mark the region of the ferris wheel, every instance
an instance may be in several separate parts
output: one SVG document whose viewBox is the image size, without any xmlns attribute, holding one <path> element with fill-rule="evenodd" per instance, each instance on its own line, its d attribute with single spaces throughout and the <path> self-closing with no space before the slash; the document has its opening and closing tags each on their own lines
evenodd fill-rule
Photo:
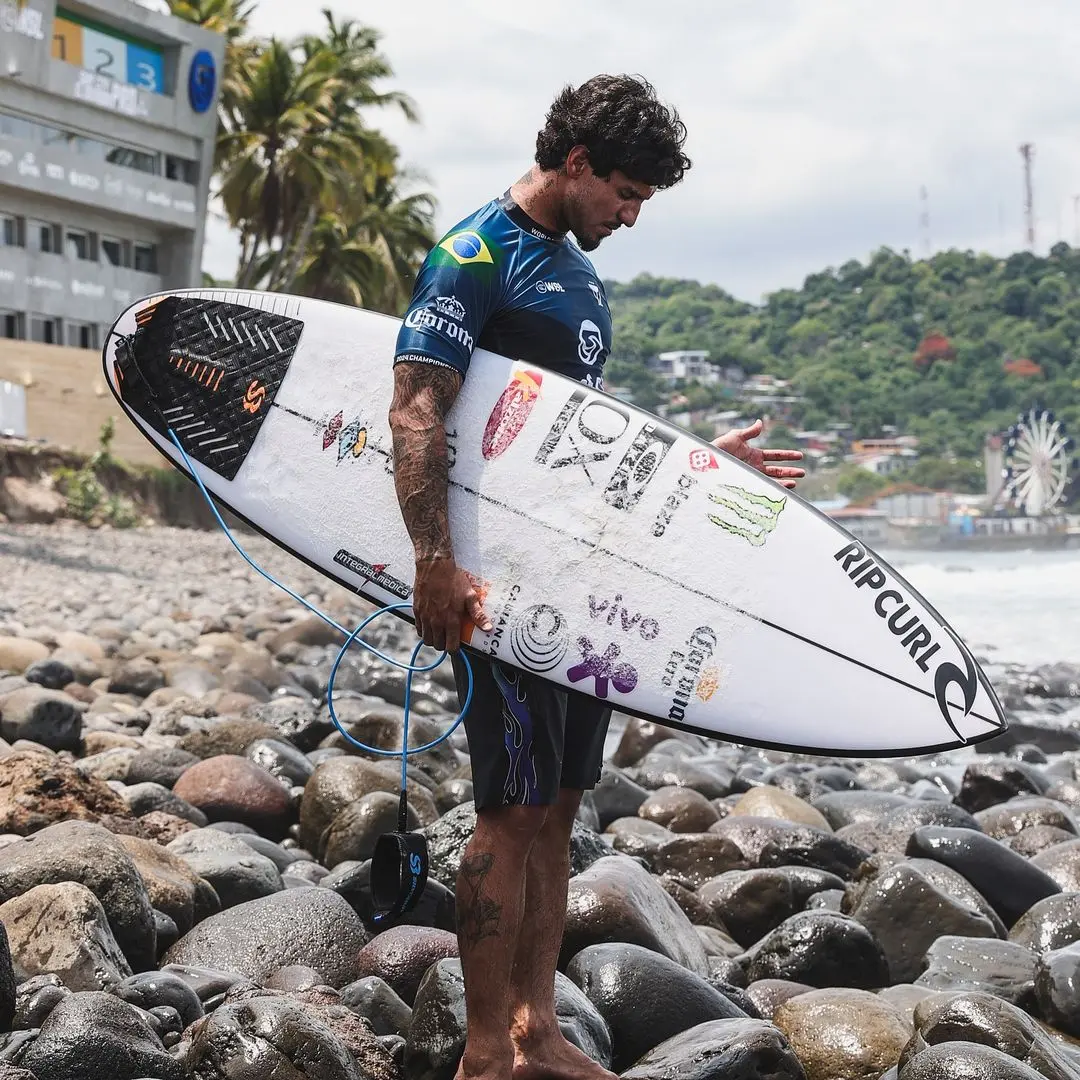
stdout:
<svg viewBox="0 0 1080 1080">
<path fill-rule="evenodd" d="M 1005 447 L 1002 497 L 1030 516 L 1038 517 L 1052 510 L 1061 500 L 1068 486 L 1073 469 L 1073 443 L 1060 420 L 1047 410 L 1033 408 L 1020 416 L 1008 432 Z"/>
</svg>

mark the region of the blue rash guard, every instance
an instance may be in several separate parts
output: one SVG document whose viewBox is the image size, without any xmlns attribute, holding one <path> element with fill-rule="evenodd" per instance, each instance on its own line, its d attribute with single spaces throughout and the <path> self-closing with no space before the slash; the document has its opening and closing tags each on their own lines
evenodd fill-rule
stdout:
<svg viewBox="0 0 1080 1080">
<path fill-rule="evenodd" d="M 554 234 L 538 225 L 506 193 L 459 223 L 430 252 L 421 268 L 396 344 L 395 361 L 434 363 L 454 368 L 465 377 L 475 346 L 558 373 L 603 390 L 603 367 L 611 347 L 611 320 L 603 285 L 589 259 L 564 235 Z"/>
</svg>

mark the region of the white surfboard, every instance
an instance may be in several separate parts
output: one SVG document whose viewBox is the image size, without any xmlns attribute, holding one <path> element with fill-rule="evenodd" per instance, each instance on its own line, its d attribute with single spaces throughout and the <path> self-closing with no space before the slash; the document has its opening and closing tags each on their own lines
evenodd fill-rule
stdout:
<svg viewBox="0 0 1080 1080">
<path fill-rule="evenodd" d="M 1005 729 L 1001 705 L 969 650 L 924 599 L 875 553 L 790 491 L 694 437 L 626 403 L 546 371 L 478 350 L 447 424 L 452 455 L 450 510 L 457 562 L 475 577 L 494 627 L 490 634 L 468 627 L 469 644 L 505 662 L 606 701 L 621 711 L 738 743 L 816 752 L 879 755 L 929 753 L 986 739 Z M 389 426 L 396 319 L 314 300 L 255 292 L 199 290 L 157 295 L 139 301 L 120 316 L 103 349 L 105 375 L 128 416 L 178 469 L 183 461 L 165 431 L 172 427 L 215 500 L 309 564 L 378 604 L 409 599 L 415 565 L 393 485 Z M 453 298 L 444 298 L 448 325 L 454 320 Z"/>
</svg>

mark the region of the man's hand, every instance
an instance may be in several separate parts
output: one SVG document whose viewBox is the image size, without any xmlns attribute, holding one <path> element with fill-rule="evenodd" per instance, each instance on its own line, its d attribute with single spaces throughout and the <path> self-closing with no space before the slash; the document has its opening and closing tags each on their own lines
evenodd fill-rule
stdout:
<svg viewBox="0 0 1080 1080">
<path fill-rule="evenodd" d="M 426 560 L 417 560 L 412 604 L 417 632 L 426 644 L 440 651 L 454 652 L 460 647 L 461 623 L 469 619 L 485 632 L 492 630 L 492 625 L 469 578 L 451 558 L 435 558 Z"/>
<path fill-rule="evenodd" d="M 800 450 L 760 449 L 750 445 L 750 441 L 760 435 L 763 429 L 763 422 L 759 419 L 745 429 L 734 429 L 714 440 L 713 445 L 722 451 L 748 464 L 789 488 L 795 488 L 797 480 L 805 476 L 804 468 L 781 466 L 773 463 L 784 461 L 798 461 L 804 457 Z"/>
</svg>

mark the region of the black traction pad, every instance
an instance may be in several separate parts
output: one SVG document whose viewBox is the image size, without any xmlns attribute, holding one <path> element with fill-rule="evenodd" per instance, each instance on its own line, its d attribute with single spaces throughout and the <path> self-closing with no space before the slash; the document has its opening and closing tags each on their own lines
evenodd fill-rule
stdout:
<svg viewBox="0 0 1080 1080">
<path fill-rule="evenodd" d="M 180 295 L 165 297 L 137 313 L 137 331 L 116 350 L 117 383 L 123 402 L 166 438 L 171 427 L 189 457 L 229 480 L 234 478 L 248 455 L 288 369 L 300 339 L 303 321 L 285 315 L 232 303 Z"/>
</svg>

